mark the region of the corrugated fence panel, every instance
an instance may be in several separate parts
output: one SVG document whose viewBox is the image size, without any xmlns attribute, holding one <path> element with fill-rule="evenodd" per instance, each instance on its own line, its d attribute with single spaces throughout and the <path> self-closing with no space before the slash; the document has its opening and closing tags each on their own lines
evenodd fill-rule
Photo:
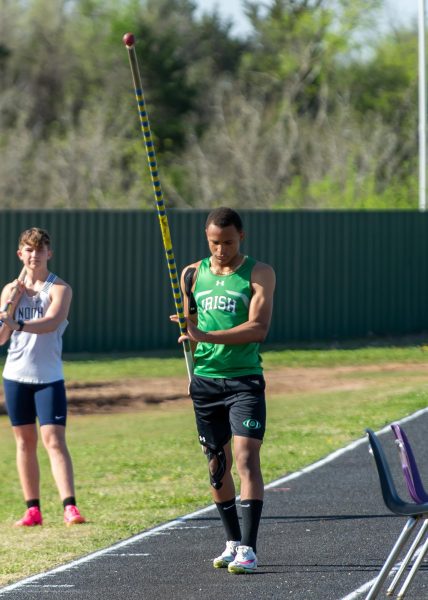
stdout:
<svg viewBox="0 0 428 600">
<path fill-rule="evenodd" d="M 274 266 L 278 280 L 272 326 L 267 342 L 282 343 L 345 339 L 373 335 L 397 335 L 428 331 L 428 215 L 417 212 L 316 212 L 292 212 L 241 210 L 246 232 L 243 251 Z M 20 268 L 15 253 L 18 235 L 23 229 L 35 225 L 47 228 L 52 235 L 54 255 L 50 267 L 71 284 L 74 292 L 69 327 L 64 337 L 64 349 L 68 352 L 128 352 L 175 348 L 179 328 L 170 324 L 168 316 L 174 308 L 161 236 L 156 211 L 2 211 L 0 215 L 0 280 L 3 284 L 16 276 Z M 208 254 L 204 231 L 207 211 L 169 210 L 168 215 L 178 269 Z"/>
</svg>

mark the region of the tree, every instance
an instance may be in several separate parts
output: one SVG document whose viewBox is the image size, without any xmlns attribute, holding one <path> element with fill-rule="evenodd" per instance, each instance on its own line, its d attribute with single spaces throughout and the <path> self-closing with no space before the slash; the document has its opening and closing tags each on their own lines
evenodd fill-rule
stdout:
<svg viewBox="0 0 428 600">
<path fill-rule="evenodd" d="M 122 35 L 133 30 L 163 185 L 169 206 L 212 206 L 216 204 L 295 208 L 411 206 L 416 179 L 416 35 L 411 29 L 366 38 L 380 0 L 273 0 L 265 4 L 247 0 L 244 5 L 255 30 L 245 40 L 233 37 L 230 24 L 221 20 L 215 11 L 196 19 L 195 2 L 188 0 L 3 0 L 0 6 L 0 200 L 3 207 L 25 206 L 56 207 L 147 207 L 153 205 L 153 195 Z"/>
</svg>

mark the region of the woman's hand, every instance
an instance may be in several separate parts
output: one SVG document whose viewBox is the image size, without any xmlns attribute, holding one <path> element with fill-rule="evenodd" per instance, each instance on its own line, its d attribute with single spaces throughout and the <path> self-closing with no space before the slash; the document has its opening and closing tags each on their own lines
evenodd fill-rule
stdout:
<svg viewBox="0 0 428 600">
<path fill-rule="evenodd" d="M 7 299 L 3 306 L 1 307 L 3 310 L 0 309 L 0 321 L 4 323 L 8 328 L 12 330 L 16 329 L 16 323 L 12 317 L 14 313 L 20 298 L 25 290 L 25 286 L 23 282 L 16 278 L 10 285 Z"/>
<path fill-rule="evenodd" d="M 10 316 L 9 315 L 8 311 L 4 311 L 0 312 L 0 321 L 5 325 L 12 331 L 17 329 L 15 320 Z"/>
<path fill-rule="evenodd" d="M 23 281 L 18 279 L 16 279 L 10 284 L 9 297 L 6 301 L 7 308 L 6 309 L 9 314 L 13 314 L 16 307 L 21 297 L 25 290 L 25 285 Z"/>
</svg>

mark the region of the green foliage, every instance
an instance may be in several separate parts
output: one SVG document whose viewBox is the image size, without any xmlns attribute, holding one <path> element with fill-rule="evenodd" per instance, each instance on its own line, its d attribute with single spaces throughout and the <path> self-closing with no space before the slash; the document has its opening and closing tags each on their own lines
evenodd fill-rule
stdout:
<svg viewBox="0 0 428 600">
<path fill-rule="evenodd" d="M 284 189 L 283 196 L 273 207 L 278 208 L 300 208 L 303 199 L 306 208 L 340 209 L 345 206 L 360 210 L 383 209 L 416 209 L 418 200 L 418 182 L 415 176 L 403 179 L 397 176 L 393 177 L 388 186 L 383 189 L 377 189 L 377 182 L 373 173 L 362 181 L 356 169 L 350 169 L 345 178 L 327 174 L 324 178 L 305 185 L 301 177 L 297 176 L 291 181 L 291 185 Z"/>
<path fill-rule="evenodd" d="M 247 0 L 244 4 L 254 31 L 244 39 L 232 36 L 230 23 L 222 21 L 216 11 L 198 17 L 192 0 L 18 0 L 2 3 L 0 19 L 0 197 L 1 207 L 53 207 L 67 208 L 152 207 L 153 195 L 122 36 L 127 30 L 136 34 L 136 46 L 162 180 L 170 206 L 214 206 L 221 202 L 236 206 L 302 208 L 318 207 L 357 208 L 412 207 L 417 178 L 416 37 L 414 30 L 385 31 L 370 37 L 366 34 L 373 29 L 380 0 L 272 0 L 265 4 Z"/>
<path fill-rule="evenodd" d="M 404 30 L 395 32 L 382 39 L 374 50 L 373 56 L 365 62 L 354 63 L 352 69 L 346 69 L 345 75 L 353 98 L 353 104 L 362 116 L 372 111 L 381 114 L 387 121 L 396 122 L 397 114 L 404 113 L 408 115 L 410 109 L 412 113 L 416 113 L 417 69 L 417 39 L 413 31 Z"/>
</svg>

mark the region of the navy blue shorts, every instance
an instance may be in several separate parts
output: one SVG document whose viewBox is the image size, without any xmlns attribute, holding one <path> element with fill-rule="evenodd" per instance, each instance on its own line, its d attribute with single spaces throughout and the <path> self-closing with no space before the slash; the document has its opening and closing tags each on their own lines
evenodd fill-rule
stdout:
<svg viewBox="0 0 428 600">
<path fill-rule="evenodd" d="M 193 375 L 190 384 L 190 392 L 193 402 L 200 443 L 210 448 L 215 449 L 222 447 L 235 435 L 263 440 L 266 423 L 265 382 L 263 375 L 253 375 L 228 379 L 220 378 L 208 378 Z"/>
<path fill-rule="evenodd" d="M 40 425 L 66 425 L 67 408 L 65 386 L 63 380 L 53 382 L 44 384 L 35 384 L 18 382 L 10 380 L 3 379 L 7 412 L 13 426 L 20 426 L 36 423 L 36 416 L 39 421 Z"/>
</svg>

